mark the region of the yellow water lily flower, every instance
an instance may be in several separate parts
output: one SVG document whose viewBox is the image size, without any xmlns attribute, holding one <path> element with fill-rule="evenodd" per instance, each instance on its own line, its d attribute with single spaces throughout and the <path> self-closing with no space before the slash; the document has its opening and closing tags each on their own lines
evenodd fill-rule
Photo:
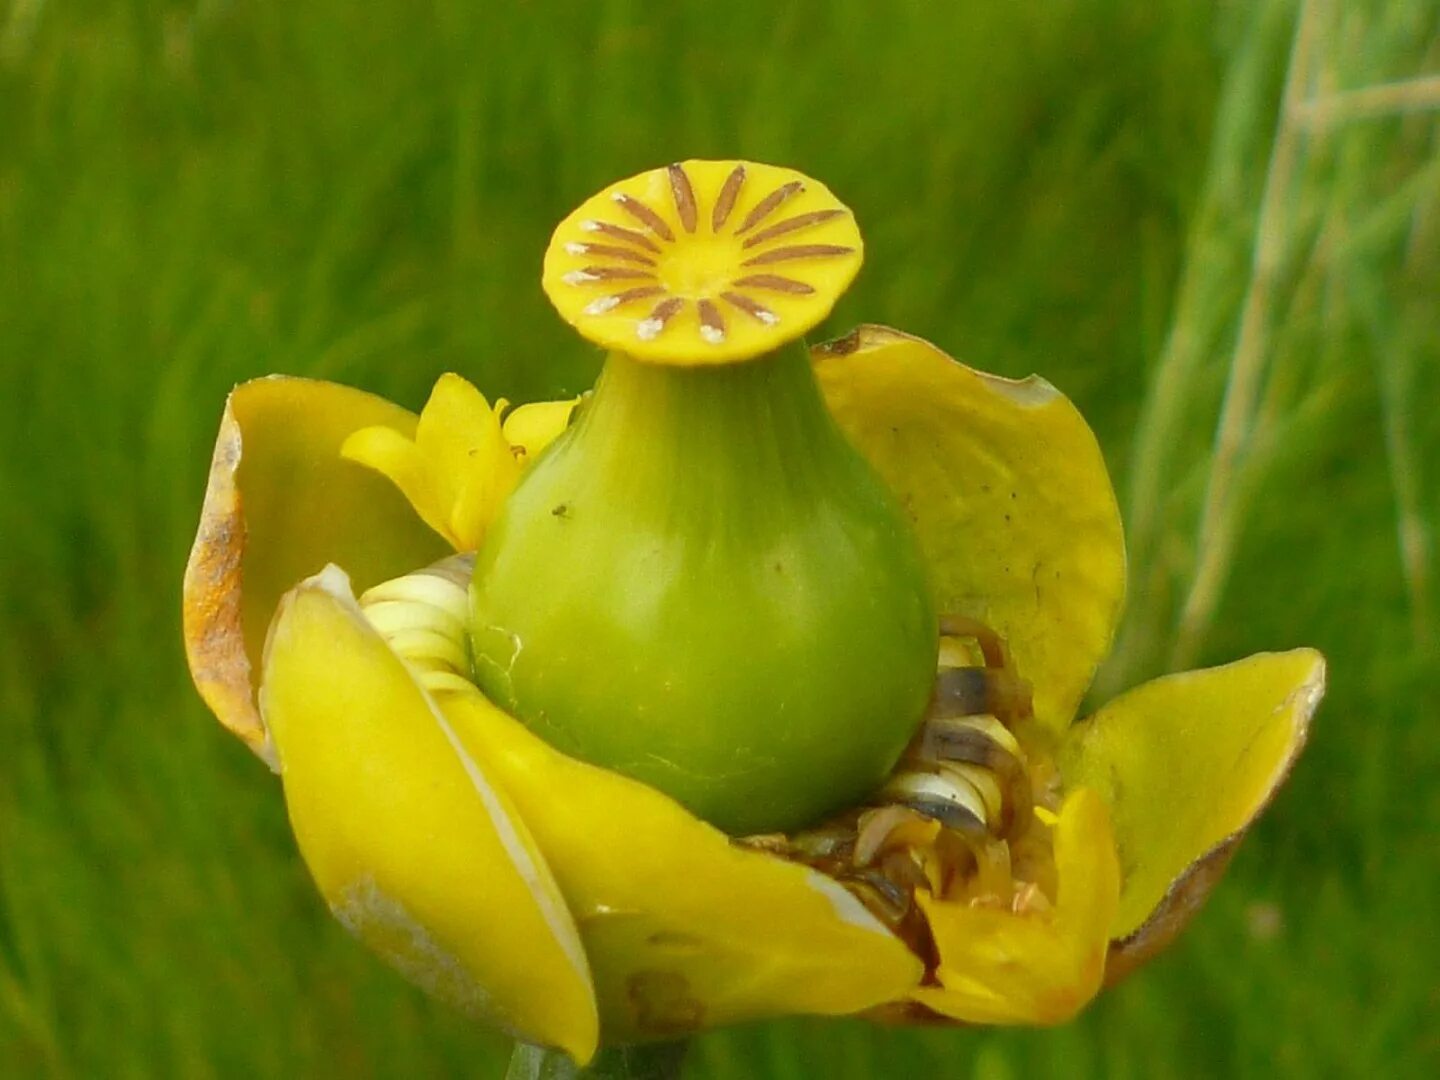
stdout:
<svg viewBox="0 0 1440 1080">
<path fill-rule="evenodd" d="M 1218 880 L 1235 845 L 1287 776 L 1324 688 L 1324 659 L 1303 648 L 1153 680 L 1075 722 L 1081 700 L 1112 639 L 1126 582 L 1121 520 L 1097 442 L 1073 404 L 1040 377 L 1015 382 L 970 369 L 921 339 L 873 325 L 810 351 L 788 346 L 822 319 L 858 269 L 863 248 L 852 215 L 825 187 L 795 172 L 747 162 L 683 162 L 614 184 L 561 223 L 545 261 L 544 286 L 562 315 L 610 354 L 594 397 L 507 410 L 455 375 L 443 375 L 419 416 L 356 389 L 280 376 L 239 385 L 227 401 L 184 591 L 186 648 L 197 687 L 218 718 L 279 773 L 299 849 L 335 917 L 410 980 L 477 1019 L 584 1063 L 602 1046 L 676 1038 L 708 1027 L 786 1014 L 865 1015 L 886 1022 L 1057 1024 L 1174 938 Z"/>
</svg>

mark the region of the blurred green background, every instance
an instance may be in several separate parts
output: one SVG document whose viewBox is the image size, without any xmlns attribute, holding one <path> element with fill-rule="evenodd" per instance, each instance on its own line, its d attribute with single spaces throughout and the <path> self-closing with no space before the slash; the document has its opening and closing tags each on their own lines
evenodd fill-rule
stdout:
<svg viewBox="0 0 1440 1080">
<path fill-rule="evenodd" d="M 1012 375 L 1039 370 L 1074 398 L 1099 432 L 1127 515 L 1133 579 L 1126 627 L 1100 685 L 1107 692 L 1179 664 L 1218 662 L 1255 650 L 1313 643 L 1331 657 L 1332 689 L 1298 770 L 1183 943 L 1064 1030 L 887 1031 L 858 1023 L 788 1022 L 705 1036 L 690 1059 L 691 1077 L 1440 1075 L 1440 753 L 1434 522 L 1440 511 L 1440 12 L 1435 0 L 1340 0 L 801 3 L 308 3 L 0 0 L 0 1074 L 7 1077 L 498 1076 L 506 1046 L 410 991 L 329 920 L 293 850 L 277 784 L 213 722 L 188 684 L 178 636 L 178 590 L 224 394 L 235 381 L 276 370 L 346 381 L 418 407 L 437 373 L 457 369 L 491 392 L 522 400 L 587 386 L 597 360 L 555 317 L 538 290 L 539 255 L 555 221 L 609 180 L 684 156 L 749 157 L 789 164 L 821 177 L 854 207 L 867 234 L 867 268 L 827 329 L 880 321 L 927 336 L 973 364 Z"/>
</svg>

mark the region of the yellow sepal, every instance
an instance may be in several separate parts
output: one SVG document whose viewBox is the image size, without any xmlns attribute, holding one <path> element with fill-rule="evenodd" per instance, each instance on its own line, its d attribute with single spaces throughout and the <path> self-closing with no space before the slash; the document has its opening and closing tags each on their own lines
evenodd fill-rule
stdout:
<svg viewBox="0 0 1440 1080">
<path fill-rule="evenodd" d="M 951 1019 L 978 1024 L 1057 1024 L 1069 1020 L 1093 998 L 1102 985 L 1110 928 L 1116 909 L 1121 878 L 1105 804 L 1093 790 L 1082 788 L 1068 795 L 1054 827 L 1054 853 L 1058 892 L 1052 909 L 1018 912 L 935 899 L 922 891 L 916 895 L 933 933 L 940 961 L 934 975 L 939 985 L 916 988 L 912 999 Z"/>
<path fill-rule="evenodd" d="M 1032 685 L 1035 715 L 1053 731 L 1067 726 L 1111 642 L 1124 591 L 1125 561 L 1120 514 L 1098 444 L 1079 412 L 1057 389 L 1036 376 L 1018 382 L 969 369 L 925 341 L 883 327 L 865 326 L 841 340 L 815 349 L 815 369 L 828 405 L 845 432 L 895 492 L 914 525 L 932 575 L 938 609 L 979 619 L 1007 640 L 1018 669 Z"/>
<path fill-rule="evenodd" d="M 203 698 L 222 723 L 264 758 L 271 756 L 254 698 L 266 631 L 282 594 L 332 561 L 346 566 L 361 589 L 437 559 L 445 550 L 391 485 L 368 470 L 341 458 L 338 448 L 354 431 L 372 426 L 409 439 L 417 422 L 414 414 L 370 394 L 332 383 L 278 376 L 242 383 L 228 397 L 214 452 L 200 524 L 186 570 L 183 589 L 185 646 L 192 673 Z"/>
<path fill-rule="evenodd" d="M 517 809 L 484 762 L 472 757 L 447 720 L 361 613 L 343 573 L 332 567 L 298 586 L 282 603 L 268 641 L 261 703 L 278 752 L 291 824 L 312 876 L 338 920 L 410 980 L 466 1014 L 530 1042 L 558 1046 L 582 1063 L 594 1054 L 599 1036 L 596 1007 L 585 951 L 553 876 Z"/>
<path fill-rule="evenodd" d="M 1062 750 L 1061 764 L 1067 785 L 1093 786 L 1110 806 L 1124 871 L 1124 884 L 1112 937 L 1125 938 L 1142 927 L 1190 867 L 1238 837 L 1271 799 L 1303 746 L 1311 717 L 1324 691 L 1324 658 L 1312 649 L 1287 652 L 1258 654 L 1225 666 L 1162 677 L 1127 692 L 1072 729 Z M 1203 897 L 1185 897 L 1192 911 Z"/>
<path fill-rule="evenodd" d="M 442 692 L 436 696 L 471 755 L 507 790 L 552 868 L 577 922 L 590 959 L 606 1042 L 679 1036 L 699 1028 L 794 1013 L 842 1016 L 901 997 L 920 980 L 922 964 L 836 882 L 807 868 L 739 846 L 651 787 L 561 755 L 475 691 Z"/>
</svg>

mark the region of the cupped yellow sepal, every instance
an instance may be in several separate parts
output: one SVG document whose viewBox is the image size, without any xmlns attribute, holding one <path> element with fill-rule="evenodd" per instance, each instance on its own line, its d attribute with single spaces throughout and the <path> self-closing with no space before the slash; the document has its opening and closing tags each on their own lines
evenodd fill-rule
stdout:
<svg viewBox="0 0 1440 1080">
<path fill-rule="evenodd" d="M 557 227 L 544 258 L 543 287 L 561 315 L 591 341 L 642 360 L 684 366 L 735 362 L 763 355 L 804 334 L 826 316 L 862 265 L 863 244 L 852 213 L 821 183 L 790 169 L 750 162 L 690 160 L 639 174 L 614 184 L 586 201 Z"/>
<path fill-rule="evenodd" d="M 466 748 L 507 791 L 550 864 L 578 925 L 591 962 L 605 1042 L 674 1037 L 706 1027 L 787 1014 L 845 1015 L 901 998 L 920 980 L 923 965 L 842 886 L 813 870 L 739 846 L 658 791 L 623 776 L 564 756 L 473 690 L 436 694 Z"/>
<path fill-rule="evenodd" d="M 273 375 L 241 384 L 228 397 L 216 443 L 200 523 L 185 573 L 183 589 L 184 638 L 190 669 L 200 693 L 220 721 L 266 760 L 274 760 L 255 701 L 263 644 L 278 601 L 296 582 L 333 562 L 344 565 L 361 589 L 438 558 L 445 550 L 384 478 L 339 456 L 340 444 L 360 428 L 381 428 L 400 438 L 412 437 L 417 421 L 414 414 L 376 396 L 338 384 Z"/>
<path fill-rule="evenodd" d="M 1032 685 L 1035 716 L 1056 732 L 1070 723 L 1098 665 L 1109 649 L 1124 593 L 1125 557 L 1119 510 L 1098 443 L 1076 406 L 1046 381 L 1034 376 L 1018 382 L 967 368 L 924 340 L 883 327 L 865 325 L 843 339 L 814 349 L 816 374 L 828 406 L 844 431 L 886 481 L 910 516 L 930 569 L 938 608 L 979 620 L 1005 638 L 1018 669 Z"/>
<path fill-rule="evenodd" d="M 564 429 L 576 401 L 542 402 L 524 406 L 504 418 L 507 402 L 500 400 L 493 406 L 472 384 L 456 374 L 445 374 L 436 383 L 412 435 L 388 426 L 373 426 L 355 432 L 342 444 L 341 455 L 387 476 L 406 497 L 422 520 L 459 551 L 472 551 L 478 546 L 520 477 L 524 465 Z"/>
<path fill-rule="evenodd" d="M 1127 692 L 1072 729 L 1063 747 L 1061 766 L 1067 784 L 1094 787 L 1110 806 L 1124 871 L 1124 885 L 1112 937 L 1126 939 L 1158 920 L 1171 938 L 1195 910 L 1218 875 L 1209 875 L 1201 891 L 1184 887 L 1190 870 L 1205 861 L 1219 862 L 1273 796 L 1303 746 L 1312 715 L 1325 689 L 1324 657 L 1309 648 L 1261 654 L 1224 666 L 1162 677 Z M 1171 897 L 1186 907 L 1175 920 L 1167 909 Z"/>
<path fill-rule="evenodd" d="M 295 588 L 282 603 L 269 636 L 260 705 L 278 751 L 290 820 L 305 862 L 337 919 L 410 980 L 461 1011 L 527 1041 L 560 1047 L 581 1063 L 592 1057 L 598 1042 L 598 1020 L 590 973 L 579 935 L 545 858 L 511 799 L 457 736 L 450 722 L 360 612 L 344 573 L 333 567 Z"/>
<path fill-rule="evenodd" d="M 916 895 L 930 927 L 939 958 L 934 984 L 915 989 L 912 998 L 940 1015 L 972 1024 L 1059 1024 L 1073 1017 L 1095 996 L 1103 982 L 1107 948 L 1120 890 L 1120 870 L 1106 806 L 1093 789 L 1081 788 L 1070 793 L 1055 820 L 1052 829 L 1057 891 L 1052 904 L 1043 902 L 1027 910 L 990 907 L 971 902 L 941 900 L 922 892 Z"/>
</svg>

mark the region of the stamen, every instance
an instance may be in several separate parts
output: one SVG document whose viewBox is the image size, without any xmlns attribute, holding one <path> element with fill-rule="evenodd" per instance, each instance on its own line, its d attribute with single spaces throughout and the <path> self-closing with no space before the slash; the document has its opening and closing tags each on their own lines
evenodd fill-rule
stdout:
<svg viewBox="0 0 1440 1080">
<path fill-rule="evenodd" d="M 901 922 L 910 909 L 910 897 L 906 891 L 883 874 L 871 869 L 846 876 L 845 884 L 853 889 L 857 888 L 871 891 L 873 901 L 878 901 L 881 908 L 881 918 L 892 925 Z"/>
<path fill-rule="evenodd" d="M 968 788 L 981 799 L 984 809 L 983 819 L 989 831 L 996 835 L 1004 835 L 1004 823 L 1007 807 L 1003 791 L 994 773 L 986 768 L 965 762 L 947 762 L 940 765 L 938 774 L 959 786 Z"/>
<path fill-rule="evenodd" d="M 667 224 L 655 211 L 639 200 L 622 192 L 615 192 L 612 196 L 613 201 L 638 221 L 644 224 L 663 240 L 674 243 L 676 237 Z"/>
<path fill-rule="evenodd" d="M 667 168 L 672 192 L 680 222 L 687 232 L 694 233 L 697 221 L 697 211 L 695 194 L 689 178 L 681 164 L 675 163 Z"/>
<path fill-rule="evenodd" d="M 742 235 L 759 223 L 788 199 L 804 190 L 804 184 L 797 180 L 785 183 L 768 195 L 750 211 L 736 231 L 736 235 Z"/>
<path fill-rule="evenodd" d="M 742 266 L 754 266 L 769 265 L 778 262 L 821 257 L 831 257 L 852 254 L 855 249 L 849 246 L 825 244 L 813 244 L 791 246 L 774 249 L 752 257 L 742 262 Z"/>
<path fill-rule="evenodd" d="M 929 819 L 906 806 L 891 805 L 862 815 L 853 845 L 853 863 L 858 866 L 871 865 L 897 832 L 908 826 L 924 825 Z"/>
<path fill-rule="evenodd" d="M 650 341 L 659 335 L 669 320 L 684 307 L 685 302 L 682 298 L 670 297 L 657 304 L 648 317 L 637 323 L 636 336 L 643 341 Z"/>
<path fill-rule="evenodd" d="M 981 834 L 986 832 L 986 809 L 983 800 L 973 788 L 937 774 L 921 773 L 903 773 L 891 779 L 881 792 L 883 796 L 940 822 L 947 827 L 962 832 Z"/>
<path fill-rule="evenodd" d="M 728 176 L 719 193 L 712 214 L 712 230 L 718 234 L 730 215 L 746 178 L 746 171 L 744 165 L 737 165 Z"/>
<path fill-rule="evenodd" d="M 583 231 L 602 234 L 615 239 L 637 244 L 656 254 L 660 253 L 661 249 L 653 240 L 641 233 L 624 227 L 588 219 L 580 222 L 579 226 Z"/>
<path fill-rule="evenodd" d="M 942 670 L 938 676 L 932 693 L 931 716 L 936 717 L 954 717 L 967 716 L 987 711 L 988 689 L 988 670 L 983 668 L 962 667 Z"/>
<path fill-rule="evenodd" d="M 1043 912 L 1051 906 L 1056 884 L 1051 835 L 1045 828 L 1031 827 L 1037 817 L 1032 787 L 1053 768 L 1044 757 L 1032 761 L 1009 724 L 1021 724 L 1032 715 L 1027 684 L 1015 673 L 1003 640 L 982 622 L 949 616 L 941 621 L 942 638 L 970 638 L 979 648 L 988 666 L 939 669 L 928 717 L 870 808 L 852 809 L 819 828 L 763 847 L 834 877 L 922 956 L 933 955 L 929 930 L 912 899 L 917 888 L 941 899 L 1020 913 Z"/>
<path fill-rule="evenodd" d="M 777 223 L 749 236 L 743 243 L 743 248 L 749 248 L 786 234 L 813 226 L 846 214 L 845 209 L 833 208 L 809 212 Z"/>
<path fill-rule="evenodd" d="M 1007 768 L 1015 759 L 987 734 L 970 725 L 967 719 L 932 719 L 924 727 L 915 756 L 921 760 L 937 763 L 956 762 L 976 765 L 993 770 Z"/>
<path fill-rule="evenodd" d="M 1005 668 L 1009 666 L 1003 643 L 994 631 L 980 621 L 962 616 L 946 615 L 940 618 L 940 633 L 941 637 L 968 638 L 974 639 L 981 649 L 986 666 L 990 668 Z"/>
<path fill-rule="evenodd" d="M 369 621 L 425 688 L 431 691 L 469 687 L 466 638 L 469 615 L 468 587 L 474 564 L 474 555 L 453 556 L 416 572 L 377 585 L 360 596 L 359 603 Z"/>
<path fill-rule="evenodd" d="M 1026 882 L 1017 889 L 1011 903 L 1011 910 L 1017 914 L 1049 911 L 1053 906 L 1038 884 L 1034 882 Z"/>
<path fill-rule="evenodd" d="M 854 847 L 856 838 L 852 831 L 839 826 L 827 829 L 823 828 L 806 832 L 794 838 L 794 848 L 802 857 L 814 861 L 847 859 Z"/>
<path fill-rule="evenodd" d="M 766 325 L 773 326 L 779 323 L 779 316 L 770 309 L 743 295 L 732 291 L 721 292 L 721 298 Z"/>
<path fill-rule="evenodd" d="M 772 274 L 758 274 L 740 278 L 731 283 L 737 287 L 749 287 L 796 295 L 809 295 L 815 292 L 814 287 L 794 279 Z"/>
</svg>

